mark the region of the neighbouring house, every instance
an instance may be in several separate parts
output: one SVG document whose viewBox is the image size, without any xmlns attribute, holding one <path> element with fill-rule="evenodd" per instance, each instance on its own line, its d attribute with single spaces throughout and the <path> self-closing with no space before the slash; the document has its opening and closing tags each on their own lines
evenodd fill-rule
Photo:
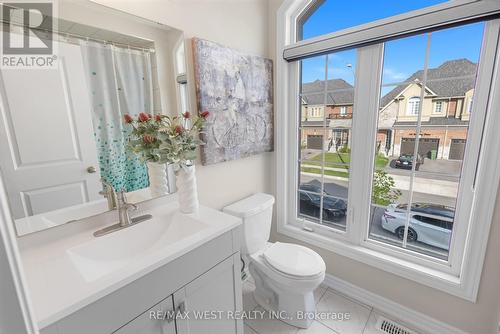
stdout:
<svg viewBox="0 0 500 334">
<path fill-rule="evenodd" d="M 328 81 L 325 101 L 325 90 L 324 81 L 317 80 L 313 82 L 303 84 L 301 95 L 302 100 L 301 117 L 301 147 L 311 149 L 324 149 L 330 151 L 335 151 L 340 148 L 345 146 L 350 147 L 354 97 L 354 87 L 347 82 L 341 79 L 332 79 Z M 387 131 L 391 131 L 396 115 L 391 113 L 391 109 L 381 112 L 379 123 L 379 130 L 377 134 L 377 138 L 387 138 Z"/>
<path fill-rule="evenodd" d="M 400 84 L 383 96 L 381 100 L 381 113 L 395 115 L 392 134 L 387 128 L 387 136 L 378 138 L 382 142 L 382 146 L 393 144 L 389 154 L 395 156 L 408 153 L 413 154 L 418 120 L 418 112 L 422 103 L 421 126 L 418 153 L 424 157 L 441 159 L 462 160 L 464 153 L 473 96 L 477 65 L 466 59 L 459 59 L 446 62 L 436 68 L 428 69 L 425 91 L 422 102 L 421 98 L 421 91 L 423 76 L 423 71 L 417 71 L 406 80 L 404 84 Z"/>
<path fill-rule="evenodd" d="M 327 81 L 326 98 L 324 81 L 317 80 L 310 83 L 306 83 L 302 85 L 301 140 L 302 147 L 310 149 L 335 149 L 349 144 L 350 133 L 352 124 L 352 119 L 354 95 L 354 87 L 347 82 L 341 79 L 333 79 Z"/>
<path fill-rule="evenodd" d="M 476 65 L 465 58 L 446 62 L 436 68 L 428 69 L 424 98 L 422 106 L 421 127 L 418 151 L 420 155 L 429 158 L 459 160 L 463 158 L 474 89 Z M 334 151 L 343 146 L 350 146 L 354 96 L 354 87 L 342 79 L 327 80 L 326 99 L 324 81 L 317 80 L 302 85 L 301 132 L 301 144 L 303 148 Z M 377 129 L 377 151 L 388 156 L 397 156 L 401 154 L 412 154 L 414 149 L 421 95 L 423 71 L 417 71 L 412 75 L 387 93 L 381 98 Z"/>
</svg>

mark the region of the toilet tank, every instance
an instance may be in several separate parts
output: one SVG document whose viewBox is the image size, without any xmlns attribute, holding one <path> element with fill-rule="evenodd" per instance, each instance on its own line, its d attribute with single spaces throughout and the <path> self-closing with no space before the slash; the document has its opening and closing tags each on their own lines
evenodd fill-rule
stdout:
<svg viewBox="0 0 500 334">
<path fill-rule="evenodd" d="M 272 213 L 274 201 L 274 197 L 271 195 L 263 193 L 257 193 L 223 208 L 223 212 L 241 218 L 243 222 L 242 249 L 241 251 L 242 255 L 252 254 L 264 248 L 269 239 L 272 219 Z"/>
</svg>

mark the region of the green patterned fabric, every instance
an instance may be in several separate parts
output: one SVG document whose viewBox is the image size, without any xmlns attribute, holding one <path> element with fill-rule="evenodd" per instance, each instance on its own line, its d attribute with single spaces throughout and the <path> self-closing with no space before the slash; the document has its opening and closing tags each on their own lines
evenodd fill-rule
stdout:
<svg viewBox="0 0 500 334">
<path fill-rule="evenodd" d="M 149 55 L 143 52 L 129 50 L 103 44 L 84 41 L 82 45 L 82 52 L 86 69 L 89 89 L 91 93 L 92 113 L 95 139 L 97 147 L 101 176 L 117 190 L 124 189 L 128 192 L 149 187 L 149 181 L 146 164 L 127 150 L 127 142 L 130 130 L 123 122 L 123 115 L 128 114 L 135 116 L 142 112 L 150 112 L 151 108 L 150 66 Z"/>
</svg>

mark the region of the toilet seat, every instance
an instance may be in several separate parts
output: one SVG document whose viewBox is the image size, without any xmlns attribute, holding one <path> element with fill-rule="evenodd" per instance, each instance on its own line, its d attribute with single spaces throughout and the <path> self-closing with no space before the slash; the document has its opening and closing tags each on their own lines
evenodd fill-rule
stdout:
<svg viewBox="0 0 500 334">
<path fill-rule="evenodd" d="M 269 266 L 283 274 L 299 279 L 310 278 L 314 278 L 325 273 L 326 266 L 321 256 L 309 248 L 294 244 L 277 242 L 268 247 L 263 253 L 262 256 Z"/>
</svg>

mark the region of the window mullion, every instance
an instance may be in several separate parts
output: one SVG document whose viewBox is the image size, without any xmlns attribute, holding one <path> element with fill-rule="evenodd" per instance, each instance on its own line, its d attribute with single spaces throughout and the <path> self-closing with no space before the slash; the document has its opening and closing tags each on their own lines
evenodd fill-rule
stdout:
<svg viewBox="0 0 500 334">
<path fill-rule="evenodd" d="M 378 113 L 379 91 L 382 67 L 383 44 L 377 44 L 358 49 L 356 79 L 352 128 L 352 140 L 349 191 L 348 199 L 349 203 L 348 230 L 352 242 L 358 244 L 364 241 L 368 232 L 371 195 L 372 167 L 375 148 L 376 126 Z"/>
<path fill-rule="evenodd" d="M 412 165 L 408 194 L 408 203 L 406 213 L 406 218 L 403 241 L 402 242 L 402 247 L 405 248 L 407 247 L 407 241 L 409 225 L 410 225 L 412 204 L 413 200 L 413 190 L 415 179 L 415 175 L 417 158 L 419 150 L 419 143 L 421 131 L 422 118 L 425 95 L 427 83 L 427 78 L 429 63 L 431 43 L 431 33 L 427 33 L 427 40 L 424 64 L 422 81 L 421 84 L 421 89 L 417 111 L 417 121 L 415 137 L 415 141 Z"/>
<path fill-rule="evenodd" d="M 323 114 L 322 116 L 323 120 L 322 124 L 322 128 L 323 134 L 322 132 L 323 139 L 327 137 L 326 128 L 326 107 L 328 103 L 328 76 L 329 58 L 327 54 L 325 57 L 325 74 L 323 104 Z M 325 189 L 324 188 L 325 177 L 324 179 L 325 171 L 325 155 L 326 153 L 324 149 L 324 143 L 323 141 L 321 150 L 322 154 L 321 175 L 321 191 L 320 204 L 319 221 L 321 225 L 323 222 L 323 212 L 324 198 L 323 194 Z"/>
</svg>

